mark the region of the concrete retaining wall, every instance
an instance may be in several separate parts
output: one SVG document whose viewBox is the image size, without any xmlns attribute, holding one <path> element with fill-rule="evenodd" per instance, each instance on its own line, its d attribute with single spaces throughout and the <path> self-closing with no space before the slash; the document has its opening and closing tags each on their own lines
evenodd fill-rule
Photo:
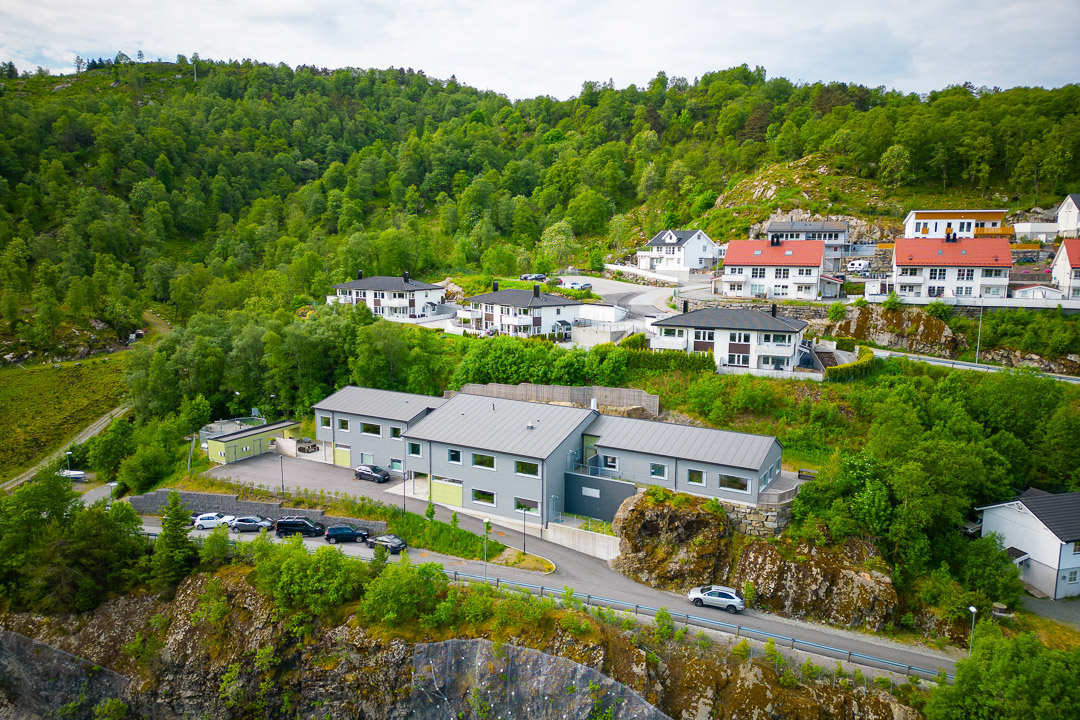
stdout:
<svg viewBox="0 0 1080 720">
<path fill-rule="evenodd" d="M 326 515 L 322 510 L 283 507 L 280 502 L 249 501 L 241 500 L 235 495 L 181 491 L 177 491 L 190 510 L 198 513 L 221 512 L 232 515 L 261 515 L 269 518 L 276 519 L 287 516 L 302 516 L 328 526 L 339 524 L 349 524 L 365 530 L 372 534 L 386 533 L 386 523 L 382 521 L 360 519 Z M 132 496 L 124 499 L 130 502 L 139 514 L 159 515 L 168 502 L 169 489 L 160 489 L 144 495 Z"/>
<path fill-rule="evenodd" d="M 614 559 L 619 553 L 619 541 L 618 537 L 595 533 L 561 525 L 556 523 L 551 523 L 544 531 L 544 539 L 559 544 L 576 551 L 607 561 Z"/>
</svg>

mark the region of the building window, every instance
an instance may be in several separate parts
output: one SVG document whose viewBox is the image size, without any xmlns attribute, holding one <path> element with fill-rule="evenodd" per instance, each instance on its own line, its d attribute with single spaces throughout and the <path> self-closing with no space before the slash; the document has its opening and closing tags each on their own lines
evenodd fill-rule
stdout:
<svg viewBox="0 0 1080 720">
<path fill-rule="evenodd" d="M 472 453 L 472 466 L 475 467 L 494 470 L 496 466 L 495 456 L 477 453 Z"/>
<path fill-rule="evenodd" d="M 1078 570 L 1069 570 L 1067 582 L 1071 584 L 1077 583 L 1078 579 Z"/>
<path fill-rule="evenodd" d="M 912 268 L 906 267 L 900 269 L 900 276 L 921 276 L 921 268 Z"/>
<path fill-rule="evenodd" d="M 731 284 L 730 287 L 729 292 L 734 292 L 741 293 L 743 289 L 743 283 L 737 283 L 735 284 Z"/>
<path fill-rule="evenodd" d="M 461 451 L 457 449 L 448 449 L 448 462 L 454 464 L 462 464 Z"/>
<path fill-rule="evenodd" d="M 741 491 L 745 492 L 748 491 L 748 486 L 749 482 L 747 478 L 724 474 L 718 475 L 718 484 L 719 488 Z"/>
<path fill-rule="evenodd" d="M 789 268 L 776 268 L 774 274 L 774 279 L 787 279 L 789 276 Z"/>
<path fill-rule="evenodd" d="M 339 418 L 338 423 L 338 428 L 340 431 L 349 432 L 349 420 L 347 419 Z"/>
<path fill-rule="evenodd" d="M 749 367 L 749 354 L 728 354 L 728 365 L 733 366 L 738 366 Z"/>
<path fill-rule="evenodd" d="M 957 281 L 970 281 L 974 279 L 974 268 L 960 268 L 957 272 Z"/>
<path fill-rule="evenodd" d="M 757 267 L 751 269 L 751 275 L 752 279 L 763 279 L 765 276 L 765 267 Z"/>
<path fill-rule="evenodd" d="M 515 506 L 514 508 L 516 512 L 522 512 L 532 514 L 538 514 L 538 509 L 539 505 L 538 501 L 529 499 L 514 497 Z"/>
<path fill-rule="evenodd" d="M 379 424 L 367 423 L 361 423 L 361 430 L 362 434 L 376 436 L 381 436 L 381 427 Z"/>
<path fill-rule="evenodd" d="M 739 275 L 743 274 L 743 269 L 738 267 L 727 267 L 727 273 L 734 275 Z"/>
<path fill-rule="evenodd" d="M 539 477 L 539 467 L 538 463 L 523 461 L 515 461 L 515 474 L 530 477 Z"/>
<path fill-rule="evenodd" d="M 1002 277 L 1002 269 L 998 268 L 994 269 L 982 269 L 982 277 L 987 278 L 998 278 Z"/>
<path fill-rule="evenodd" d="M 729 335 L 729 342 L 734 343 L 750 343 L 750 333 L 731 332 Z"/>
<path fill-rule="evenodd" d="M 391 458 L 389 462 L 389 469 L 393 471 L 402 471 L 403 463 L 401 459 Z"/>
<path fill-rule="evenodd" d="M 496 493 L 485 491 L 484 490 L 474 489 L 472 492 L 472 502 L 478 504 L 493 506 L 496 506 Z"/>
<path fill-rule="evenodd" d="M 331 428 L 331 416 L 321 416 L 320 421 L 321 427 L 326 428 Z"/>
<path fill-rule="evenodd" d="M 374 457 L 373 453 L 360 452 L 360 464 L 374 464 Z"/>
<path fill-rule="evenodd" d="M 618 471 L 618 459 L 616 456 L 604 455 L 602 457 L 602 465 L 605 469 Z"/>
<path fill-rule="evenodd" d="M 798 268 L 798 276 L 813 276 L 813 268 Z"/>
<path fill-rule="evenodd" d="M 654 479 L 665 480 L 667 476 L 667 465 L 659 463 L 650 463 L 650 477 Z"/>
<path fill-rule="evenodd" d="M 931 268 L 929 272 L 929 278 L 931 281 L 936 280 L 945 280 L 946 276 L 947 268 Z"/>
<path fill-rule="evenodd" d="M 963 287 L 956 287 L 956 296 L 972 296 L 972 286 L 965 286 Z"/>
<path fill-rule="evenodd" d="M 1080 555 L 1080 541 L 1076 541 L 1078 542 L 1074 542 L 1073 547 L 1072 554 L 1076 555 Z"/>
<path fill-rule="evenodd" d="M 671 328 L 664 327 L 666 328 L 662 328 L 662 333 L 664 337 L 683 337 L 684 332 L 683 329 Z"/>
<path fill-rule="evenodd" d="M 693 485 L 704 486 L 706 481 L 705 472 L 698 469 L 688 469 L 687 474 L 687 484 Z"/>
<path fill-rule="evenodd" d="M 391 439 L 395 439 L 400 440 L 401 438 L 402 430 L 400 427 L 396 427 L 390 426 L 390 435 Z"/>
<path fill-rule="evenodd" d="M 421 447 L 420 443 L 416 442 L 408 442 L 408 455 L 412 457 L 421 457 Z"/>
<path fill-rule="evenodd" d="M 694 330 L 694 339 L 698 341 L 705 341 L 712 342 L 714 339 L 714 331 L 710 330 Z"/>
</svg>

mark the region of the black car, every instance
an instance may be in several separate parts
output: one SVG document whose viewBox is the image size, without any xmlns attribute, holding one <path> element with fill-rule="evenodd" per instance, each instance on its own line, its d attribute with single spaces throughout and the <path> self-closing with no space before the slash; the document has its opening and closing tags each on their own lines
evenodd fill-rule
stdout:
<svg viewBox="0 0 1080 720">
<path fill-rule="evenodd" d="M 289 516 L 278 520 L 275 525 L 276 536 L 281 537 L 299 535 L 306 537 L 312 537 L 323 536 L 326 530 L 324 525 L 312 521 L 305 517 L 297 516 Z"/>
<path fill-rule="evenodd" d="M 326 529 L 325 540 L 331 544 L 336 544 L 340 542 L 363 542 L 367 541 L 369 535 L 367 531 L 358 529 L 351 526 L 344 525 L 340 526 L 333 526 Z"/>
<path fill-rule="evenodd" d="M 274 528 L 274 523 L 272 519 L 257 515 L 252 516 L 244 516 L 238 517 L 229 524 L 231 532 L 235 533 L 248 532 L 259 532 L 264 529 L 268 531 Z"/>
<path fill-rule="evenodd" d="M 390 481 L 391 477 L 388 471 L 376 465 L 359 465 L 354 470 L 356 480 L 366 480 L 381 483 Z"/>
<path fill-rule="evenodd" d="M 366 543 L 369 548 L 374 548 L 377 544 L 387 548 L 391 554 L 398 554 L 407 548 L 406 542 L 398 536 L 393 534 L 386 534 L 366 539 Z"/>
</svg>

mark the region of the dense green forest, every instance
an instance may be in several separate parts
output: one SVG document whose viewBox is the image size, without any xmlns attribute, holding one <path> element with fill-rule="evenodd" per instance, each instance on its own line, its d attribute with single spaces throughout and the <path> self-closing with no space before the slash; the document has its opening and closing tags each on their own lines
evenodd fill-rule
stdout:
<svg viewBox="0 0 1080 720">
<path fill-rule="evenodd" d="M 853 85 L 796 84 L 744 66 L 706 74 L 692 82 L 660 73 L 644 88 L 585 82 L 578 97 L 563 101 L 542 97 L 518 101 L 407 70 L 325 69 L 179 58 L 175 63 L 134 63 L 121 54 L 75 76 L 19 75 L 10 63 L 0 81 L 0 302 L 7 335 L 36 350 L 49 350 L 62 324 L 104 320 L 121 336 L 140 323 L 140 309 L 156 302 L 182 322 L 196 313 L 241 310 L 264 314 L 322 298 L 331 284 L 365 273 L 429 276 L 451 269 L 480 268 L 503 275 L 621 252 L 664 227 L 696 224 L 725 239 L 733 213 L 713 207 L 719 193 L 761 167 L 815 154 L 836 174 L 873 179 L 896 192 L 905 186 L 994 195 L 991 205 L 1051 203 L 1063 192 L 1080 188 L 1080 87 L 1005 90 L 956 86 L 922 96 Z M 881 206 L 814 201 L 818 211 L 904 212 L 903 195 Z"/>
</svg>

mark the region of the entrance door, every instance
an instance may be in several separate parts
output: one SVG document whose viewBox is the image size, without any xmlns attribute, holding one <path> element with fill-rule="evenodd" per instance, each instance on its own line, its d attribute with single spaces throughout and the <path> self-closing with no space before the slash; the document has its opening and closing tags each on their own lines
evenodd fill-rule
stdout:
<svg viewBox="0 0 1080 720">
<path fill-rule="evenodd" d="M 351 447 L 347 445 L 339 445 L 334 446 L 334 452 L 333 463 L 338 466 L 345 467 L 352 467 L 351 460 Z"/>
</svg>

